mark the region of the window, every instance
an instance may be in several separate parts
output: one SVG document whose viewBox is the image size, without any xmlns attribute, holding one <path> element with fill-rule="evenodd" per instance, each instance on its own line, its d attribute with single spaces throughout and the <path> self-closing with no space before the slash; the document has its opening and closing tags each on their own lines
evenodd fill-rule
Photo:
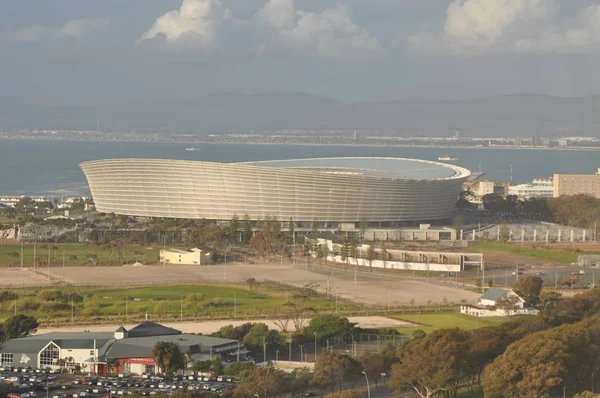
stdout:
<svg viewBox="0 0 600 398">
<path fill-rule="evenodd" d="M 4 354 L 0 354 L 0 365 L 3 366 L 12 366 L 13 362 L 13 354 L 11 353 L 2 353 Z"/>
<path fill-rule="evenodd" d="M 94 356 L 95 353 L 94 350 L 90 350 L 90 355 L 93 356 Z"/>
<path fill-rule="evenodd" d="M 58 346 L 51 342 L 40 354 L 40 366 L 56 366 L 59 356 L 60 351 Z"/>
</svg>

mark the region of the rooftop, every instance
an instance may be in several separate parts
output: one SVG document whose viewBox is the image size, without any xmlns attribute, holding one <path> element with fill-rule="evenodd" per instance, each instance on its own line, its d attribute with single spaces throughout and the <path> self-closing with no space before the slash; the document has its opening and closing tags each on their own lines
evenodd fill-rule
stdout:
<svg viewBox="0 0 600 398">
<path fill-rule="evenodd" d="M 340 157 L 338 158 L 319 158 L 246 162 L 236 164 L 263 167 L 288 168 L 331 174 L 397 179 L 451 179 L 467 177 L 471 174 L 469 170 L 449 164 L 418 159 L 373 157 Z"/>
</svg>

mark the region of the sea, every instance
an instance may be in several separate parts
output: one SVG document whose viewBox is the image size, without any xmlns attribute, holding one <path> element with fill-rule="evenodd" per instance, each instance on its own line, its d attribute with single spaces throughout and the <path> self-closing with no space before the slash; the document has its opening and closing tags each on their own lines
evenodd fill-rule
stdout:
<svg viewBox="0 0 600 398">
<path fill-rule="evenodd" d="M 146 142 L 88 141 L 0 140 L 0 195 L 44 195 L 58 198 L 71 195 L 89 195 L 89 188 L 85 177 L 78 164 L 84 161 L 113 158 L 153 158 L 229 162 L 236 162 L 302 158 L 358 156 L 373 157 L 404 157 L 437 161 L 438 157 L 449 156 L 459 159 L 451 163 L 476 171 L 485 172 L 485 178 L 510 181 L 512 168 L 512 178 L 515 183 L 524 183 L 536 178 L 547 178 L 556 173 L 595 173 L 600 166 L 599 152 L 594 150 L 577 150 L 502 148 L 456 148 L 338 145 L 211 144 L 194 144 L 195 151 L 185 150 L 192 144 L 164 142 Z"/>
</svg>

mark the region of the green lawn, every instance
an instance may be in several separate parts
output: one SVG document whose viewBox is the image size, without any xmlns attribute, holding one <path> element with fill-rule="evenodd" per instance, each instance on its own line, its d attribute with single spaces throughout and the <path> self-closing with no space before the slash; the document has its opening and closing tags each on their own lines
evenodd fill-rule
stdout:
<svg viewBox="0 0 600 398">
<path fill-rule="evenodd" d="M 153 320 L 169 320 L 178 319 L 183 311 L 183 319 L 240 318 L 256 318 L 270 315 L 287 301 L 292 301 L 300 308 L 310 308 L 318 312 L 334 312 L 336 307 L 335 301 L 317 296 L 304 300 L 297 297 L 298 291 L 271 285 L 259 284 L 251 294 L 247 286 L 239 285 L 202 285 L 168 286 L 126 289 L 96 289 L 88 287 L 63 287 L 59 289 L 15 290 L 19 295 L 16 312 L 34 316 L 43 322 L 59 322 L 69 320 L 71 312 L 71 301 L 65 300 L 54 307 L 37 297 L 42 290 L 59 290 L 65 294 L 75 293 L 84 297 L 83 303 L 74 305 L 75 322 L 106 321 L 125 321 L 126 313 L 128 322 L 145 318 L 146 312 Z M 14 314 L 14 302 L 10 301 L 0 306 L 0 321 Z M 338 302 L 338 311 L 350 311 L 358 309 L 354 305 Z M 98 304 L 100 308 L 97 315 L 88 314 L 90 302 Z"/>
<path fill-rule="evenodd" d="M 107 246 L 103 246 L 83 244 L 72 244 L 38 243 L 35 248 L 36 260 L 37 264 L 45 266 L 48 260 L 48 254 L 50 250 L 50 260 L 51 266 L 62 266 L 63 262 L 63 252 L 66 265 L 79 266 L 94 263 L 90 259 L 97 255 L 98 261 L 96 265 L 120 265 L 137 261 L 147 264 L 158 263 L 160 247 L 154 247 L 134 245 L 124 246 L 120 248 L 112 248 Z M 20 266 L 21 262 L 21 245 L 0 245 L 0 267 Z M 25 244 L 23 247 L 23 265 L 26 267 L 33 267 L 34 255 L 34 244 Z M 17 253 L 19 257 L 11 257 L 8 253 Z"/>
<path fill-rule="evenodd" d="M 456 327 L 469 330 L 495 325 L 508 321 L 509 317 L 501 317 L 479 318 L 466 315 L 453 311 L 445 311 L 441 312 L 413 313 L 395 314 L 393 317 L 408 321 L 417 323 L 423 326 L 397 329 L 402 333 L 410 335 L 415 329 L 420 329 L 428 333 L 436 329 L 448 328 L 452 328 Z"/>
<path fill-rule="evenodd" d="M 555 261 L 568 264 L 573 263 L 578 261 L 578 257 L 581 253 L 573 251 L 556 249 L 555 250 L 543 247 L 522 247 L 515 244 L 496 242 L 487 242 L 477 242 L 469 245 L 470 248 L 486 251 L 490 251 L 514 254 L 542 259 L 546 260 Z M 599 253 L 586 252 L 586 254 L 597 254 Z"/>
</svg>

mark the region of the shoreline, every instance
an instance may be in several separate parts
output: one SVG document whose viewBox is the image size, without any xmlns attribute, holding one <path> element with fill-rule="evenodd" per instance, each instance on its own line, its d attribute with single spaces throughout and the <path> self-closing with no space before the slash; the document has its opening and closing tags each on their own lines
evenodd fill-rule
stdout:
<svg viewBox="0 0 600 398">
<path fill-rule="evenodd" d="M 600 147 L 570 147 L 566 148 L 556 147 L 551 148 L 545 147 L 519 146 L 501 146 L 497 145 L 493 146 L 467 146 L 459 145 L 455 146 L 435 145 L 419 145 L 388 143 L 375 144 L 371 143 L 309 143 L 287 142 L 276 143 L 264 142 L 225 142 L 203 141 L 182 141 L 160 140 L 139 140 L 117 139 L 104 140 L 96 139 L 51 139 L 38 137 L 29 139 L 21 138 L 16 138 L 0 137 L 0 141 L 19 141 L 24 142 L 33 141 L 56 142 L 100 142 L 113 143 L 117 142 L 136 143 L 177 144 L 187 145 L 191 144 L 214 145 L 255 145 L 278 146 L 329 146 L 352 147 L 377 147 L 423 148 L 442 149 L 503 149 L 526 150 L 567 151 L 600 151 Z M 202 147 L 193 151 L 194 152 L 202 152 Z"/>
</svg>

